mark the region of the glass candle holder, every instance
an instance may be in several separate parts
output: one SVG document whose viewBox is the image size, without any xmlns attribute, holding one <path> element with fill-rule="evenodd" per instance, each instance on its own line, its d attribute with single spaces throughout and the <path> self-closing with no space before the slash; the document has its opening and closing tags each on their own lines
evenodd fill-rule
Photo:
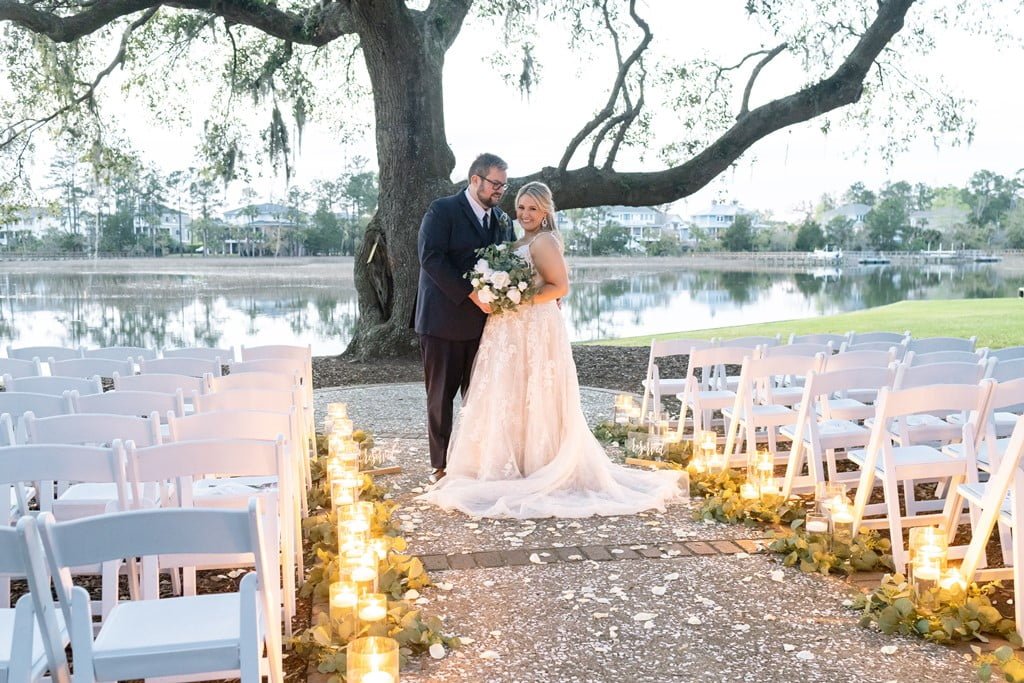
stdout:
<svg viewBox="0 0 1024 683">
<path fill-rule="evenodd" d="M 831 509 L 831 513 L 829 516 L 833 541 L 837 543 L 851 544 L 853 540 L 853 508 L 849 504 L 844 497 L 842 502 L 836 503 Z"/>
<path fill-rule="evenodd" d="M 336 510 L 339 550 L 344 550 L 351 546 L 365 547 L 371 537 L 373 507 L 372 503 L 363 501 L 339 507 Z"/>
<path fill-rule="evenodd" d="M 828 534 L 829 528 L 829 520 L 825 515 L 814 513 L 806 515 L 805 522 L 805 528 L 808 534 L 814 534 L 821 535 Z"/>
<path fill-rule="evenodd" d="M 337 510 L 345 506 L 351 505 L 357 502 L 362 485 L 362 481 L 360 477 L 351 472 L 343 472 L 339 471 L 336 476 L 331 478 L 330 484 L 331 498 L 334 509 Z"/>
<path fill-rule="evenodd" d="M 346 680 L 350 683 L 399 683 L 399 649 L 398 642 L 392 638 L 373 636 L 354 639 L 346 648 Z"/>
<path fill-rule="evenodd" d="M 350 580 L 339 580 L 330 584 L 329 591 L 329 618 L 336 624 L 335 629 L 343 633 L 354 633 L 356 624 L 356 612 L 358 601 L 358 593 L 355 583 Z"/>
<path fill-rule="evenodd" d="M 382 593 L 367 593 L 359 596 L 356 610 L 360 632 L 365 632 L 369 635 L 386 635 L 387 631 L 386 620 L 388 608 L 387 596 Z"/>
<path fill-rule="evenodd" d="M 378 564 L 375 555 L 364 548 L 362 553 L 352 552 L 339 556 L 339 576 L 341 580 L 347 580 L 353 583 L 358 595 L 377 592 L 378 572 Z"/>
<path fill-rule="evenodd" d="M 615 398 L 615 402 L 613 410 L 613 422 L 618 425 L 625 425 L 629 423 L 630 415 L 634 400 L 632 394 L 618 394 Z"/>
<path fill-rule="evenodd" d="M 342 417 L 332 420 L 332 427 L 331 432 L 332 436 L 337 436 L 343 439 L 351 439 L 354 430 L 352 420 L 346 417 Z"/>
<path fill-rule="evenodd" d="M 327 416 L 331 419 L 348 418 L 347 403 L 343 402 L 332 402 L 327 404 Z"/>
<path fill-rule="evenodd" d="M 759 498 L 759 490 L 757 484 L 748 481 L 741 484 L 740 491 L 741 498 L 747 500 L 754 500 Z"/>
<path fill-rule="evenodd" d="M 815 500 L 817 511 L 823 514 L 830 515 L 835 507 L 846 503 L 846 484 L 838 482 L 827 481 L 825 482 L 817 482 L 815 488 Z"/>
<path fill-rule="evenodd" d="M 910 568 L 910 581 L 920 589 L 926 589 L 938 584 L 947 567 L 948 551 L 948 539 L 946 533 L 936 527 L 913 527 L 910 531 L 910 560 L 908 564 Z"/>
</svg>

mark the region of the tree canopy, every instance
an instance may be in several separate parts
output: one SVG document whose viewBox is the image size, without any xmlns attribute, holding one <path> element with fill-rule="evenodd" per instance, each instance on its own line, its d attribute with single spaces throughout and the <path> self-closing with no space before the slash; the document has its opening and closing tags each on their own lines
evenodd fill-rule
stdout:
<svg viewBox="0 0 1024 683">
<path fill-rule="evenodd" d="M 99 167 L 118 141 L 118 131 L 104 115 L 105 84 L 116 73 L 122 88 L 145 98 L 159 121 L 191 120 L 197 77 L 223 85 L 209 98 L 200 154 L 208 174 L 225 180 L 245 175 L 258 147 L 237 112 L 261 111 L 265 122 L 257 135 L 264 154 L 289 175 L 298 139 L 308 119 L 353 120 L 356 126 L 338 126 L 338 135 L 361 135 L 373 126 L 380 182 L 380 203 L 367 228 L 355 263 L 361 321 L 351 349 L 353 354 L 404 353 L 414 348 L 407 325 L 416 293 L 415 235 L 421 213 L 432 198 L 453 191 L 454 160 L 445 127 L 443 78 L 446 54 L 466 27 L 494 31 L 496 69 L 527 93 L 543 75 L 538 46 L 553 26 L 577 51 L 608 50 L 615 56 L 603 90 L 605 99 L 545 167 L 511 179 L 512 191 L 530 179 L 550 184 L 560 208 L 621 204 L 638 206 L 668 203 L 699 190 L 740 158 L 754 143 L 776 131 L 817 118 L 825 130 L 845 116 L 857 122 L 880 121 L 891 131 L 890 151 L 914 134 L 969 136 L 973 127 L 961 99 L 912 64 L 911 57 L 934 49 L 933 27 L 968 21 L 959 3 L 927 4 L 905 0 L 745 0 L 747 20 L 760 27 L 760 44 L 730 47 L 728 57 L 684 53 L 685 46 L 673 42 L 663 54 L 651 55 L 654 30 L 634 0 L 339 0 L 334 2 L 302 0 L 0 0 L 0 21 L 7 21 L 1 43 L 15 94 L 4 103 L 0 145 L 16 173 L 31 152 L 35 134 L 54 127 L 90 142 L 89 156 Z M 644 171 L 619 170 L 625 149 L 649 150 L 655 111 L 674 139 L 657 151 L 662 167 Z M 780 89 L 762 87 L 766 71 L 787 68 L 798 75 Z M 353 102 L 373 98 L 373 120 L 361 121 Z M 997 32 L 1012 24 L 994 17 L 982 30 Z M 729 41 L 730 26 L 711 26 Z"/>
</svg>

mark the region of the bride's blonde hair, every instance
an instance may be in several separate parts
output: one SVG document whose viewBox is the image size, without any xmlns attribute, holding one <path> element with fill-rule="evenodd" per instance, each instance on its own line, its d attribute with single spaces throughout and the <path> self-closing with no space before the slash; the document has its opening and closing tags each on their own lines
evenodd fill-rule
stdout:
<svg viewBox="0 0 1024 683">
<path fill-rule="evenodd" d="M 555 214 L 556 210 L 551 190 L 546 184 L 538 181 L 531 181 L 521 187 L 516 196 L 516 204 L 525 194 L 536 200 L 540 208 L 546 213 L 547 225 L 546 227 L 542 225 L 541 230 L 553 233 L 561 242 L 561 236 L 557 227 Z"/>
</svg>

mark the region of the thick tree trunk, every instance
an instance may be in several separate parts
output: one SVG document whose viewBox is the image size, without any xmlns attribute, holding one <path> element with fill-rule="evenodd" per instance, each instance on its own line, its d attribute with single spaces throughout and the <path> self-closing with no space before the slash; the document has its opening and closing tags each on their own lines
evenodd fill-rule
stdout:
<svg viewBox="0 0 1024 683">
<path fill-rule="evenodd" d="M 450 179 L 455 160 L 445 138 L 442 78 L 444 47 L 424 37 L 407 12 L 382 10 L 379 5 L 362 16 L 354 12 L 374 93 L 377 152 L 381 190 L 376 214 L 370 222 L 355 257 L 355 280 L 359 301 L 359 318 L 353 338 L 345 354 L 354 358 L 411 355 L 419 348 L 410 323 L 413 316 L 418 275 L 416 241 L 420 221 L 431 200 L 455 191 Z M 396 42 L 395 35 L 404 35 L 407 39 Z"/>
</svg>

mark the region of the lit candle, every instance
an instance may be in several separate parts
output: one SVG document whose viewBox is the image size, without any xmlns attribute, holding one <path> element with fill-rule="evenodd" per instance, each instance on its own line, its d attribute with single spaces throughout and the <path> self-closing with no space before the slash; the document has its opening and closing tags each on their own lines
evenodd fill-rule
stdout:
<svg viewBox="0 0 1024 683">
<path fill-rule="evenodd" d="M 382 620 L 386 615 L 386 608 L 376 604 L 371 604 L 363 607 L 359 610 L 359 619 L 365 622 L 373 622 Z"/>
<path fill-rule="evenodd" d="M 966 590 L 966 581 L 958 568 L 949 568 L 940 580 L 940 587 L 946 590 L 951 590 L 955 587 L 957 587 L 961 590 Z"/>
<path fill-rule="evenodd" d="M 747 482 L 741 485 L 741 497 L 744 499 L 750 500 L 758 498 L 758 488 L 753 483 Z"/>
<path fill-rule="evenodd" d="M 332 420 L 338 418 L 348 418 L 347 409 L 347 403 L 341 402 L 333 402 L 328 404 L 327 413 Z"/>
<path fill-rule="evenodd" d="M 937 557 L 919 557 L 917 562 L 914 567 L 914 576 L 916 580 L 927 581 L 937 581 L 940 576 L 939 562 Z"/>
<path fill-rule="evenodd" d="M 376 578 L 377 572 L 372 567 L 360 565 L 353 568 L 351 575 L 353 580 L 359 583 L 373 582 Z"/>
<path fill-rule="evenodd" d="M 390 673 L 383 671 L 372 671 L 364 674 L 361 678 L 361 683 L 394 683 L 394 678 Z"/>
<path fill-rule="evenodd" d="M 823 519 L 815 519 L 808 521 L 806 526 L 808 533 L 826 533 L 828 529 L 828 523 Z"/>
</svg>

